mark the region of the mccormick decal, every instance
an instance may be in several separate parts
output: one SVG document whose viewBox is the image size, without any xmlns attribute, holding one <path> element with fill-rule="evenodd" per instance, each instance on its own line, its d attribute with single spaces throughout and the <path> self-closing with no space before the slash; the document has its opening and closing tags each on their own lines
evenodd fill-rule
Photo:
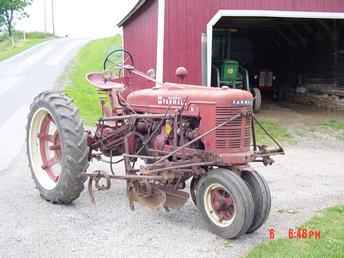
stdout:
<svg viewBox="0 0 344 258">
<path fill-rule="evenodd" d="M 184 101 L 182 97 L 180 96 L 158 96 L 158 101 L 157 99 L 158 105 L 167 105 L 182 106 L 184 103 Z"/>
</svg>

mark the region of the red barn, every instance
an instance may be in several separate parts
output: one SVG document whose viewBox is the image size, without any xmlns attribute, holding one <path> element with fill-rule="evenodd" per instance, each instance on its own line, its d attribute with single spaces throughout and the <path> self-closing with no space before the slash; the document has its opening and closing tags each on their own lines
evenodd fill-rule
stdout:
<svg viewBox="0 0 344 258">
<path fill-rule="evenodd" d="M 318 87 L 333 86 L 337 88 L 344 87 L 344 36 L 343 32 L 344 6 L 344 0 L 140 0 L 132 10 L 118 25 L 123 27 L 124 43 L 124 48 L 130 51 L 134 57 L 136 68 L 145 71 L 152 68 L 156 69 L 157 81 L 172 82 L 178 81 L 175 75 L 176 67 L 185 66 L 189 72 L 185 82 L 192 84 L 214 85 L 215 72 L 214 67 L 225 59 L 236 59 L 250 71 L 250 76 L 263 69 L 268 69 L 278 76 L 278 84 L 296 87 L 302 85 L 310 85 Z M 147 83 L 136 81 L 135 87 L 148 87 Z"/>
</svg>

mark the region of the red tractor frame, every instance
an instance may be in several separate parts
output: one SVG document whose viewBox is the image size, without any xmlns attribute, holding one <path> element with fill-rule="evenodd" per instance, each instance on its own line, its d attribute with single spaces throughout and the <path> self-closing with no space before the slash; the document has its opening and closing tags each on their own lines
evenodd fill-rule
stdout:
<svg viewBox="0 0 344 258">
<path fill-rule="evenodd" d="M 94 190 L 103 191 L 110 189 L 112 180 L 124 180 L 127 184 L 127 193 L 130 207 L 134 210 L 135 202 L 154 209 L 161 208 L 168 210 L 182 207 L 190 197 L 202 214 L 211 231 L 224 238 L 235 238 L 243 234 L 254 232 L 267 220 L 271 205 L 271 197 L 269 188 L 264 178 L 249 165 L 252 161 L 272 165 L 271 155 L 284 154 L 283 148 L 259 123 L 252 112 L 253 98 L 250 92 L 225 88 L 208 88 L 203 86 L 165 83 L 159 84 L 150 76 L 135 69 L 132 56 L 126 50 L 117 50 L 106 59 L 104 72 L 86 75 L 89 82 L 108 97 L 110 106 L 102 97 L 100 101 L 103 113 L 94 130 L 85 130 L 77 109 L 69 98 L 60 93 L 52 92 L 43 92 L 35 98 L 30 111 L 27 128 L 27 148 L 28 158 L 33 178 L 42 197 L 50 202 L 60 204 L 69 204 L 80 196 L 86 179 L 91 200 L 95 201 Z M 153 81 L 156 86 L 152 88 L 134 91 L 125 97 L 121 94 L 130 84 L 131 76 L 139 76 L 147 80 Z M 279 147 L 273 150 L 256 144 L 255 125 L 260 126 Z M 109 171 L 87 171 L 91 161 L 102 161 L 109 164 Z M 122 162 L 125 174 L 121 174 L 113 166 Z M 186 68 L 178 68 L 177 76 L 185 77 L 187 73 Z M 190 193 L 184 190 L 189 183 Z M 139 167 L 137 161 L 145 162 Z"/>
</svg>

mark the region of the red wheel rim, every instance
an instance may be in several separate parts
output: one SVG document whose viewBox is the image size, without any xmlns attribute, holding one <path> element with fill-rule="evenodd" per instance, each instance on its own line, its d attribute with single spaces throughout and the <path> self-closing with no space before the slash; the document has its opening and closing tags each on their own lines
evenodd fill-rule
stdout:
<svg viewBox="0 0 344 258">
<path fill-rule="evenodd" d="M 51 115 L 47 113 L 42 122 L 39 131 L 39 145 L 40 153 L 42 161 L 42 169 L 46 172 L 50 179 L 54 181 L 54 182 L 58 182 L 60 176 L 56 168 L 55 170 L 56 165 L 60 163 L 61 155 L 61 146 L 59 134 L 57 130 L 55 122 L 51 116 Z"/>
<path fill-rule="evenodd" d="M 221 223 L 223 221 L 228 221 L 232 219 L 233 218 L 235 209 L 233 200 L 229 193 L 224 190 L 225 189 L 218 187 L 220 188 L 213 189 L 211 192 L 211 200 L 214 211 L 219 218 Z"/>
<path fill-rule="evenodd" d="M 226 227 L 232 224 L 236 216 L 236 204 L 233 198 L 231 193 L 222 185 L 218 183 L 213 183 L 207 187 L 204 193 L 204 206 L 207 214 L 210 220 L 215 224 L 220 227 Z"/>
</svg>

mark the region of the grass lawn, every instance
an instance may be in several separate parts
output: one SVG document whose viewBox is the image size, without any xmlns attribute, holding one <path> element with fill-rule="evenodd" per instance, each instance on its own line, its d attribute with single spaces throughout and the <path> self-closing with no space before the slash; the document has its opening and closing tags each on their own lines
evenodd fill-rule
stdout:
<svg viewBox="0 0 344 258">
<path fill-rule="evenodd" d="M 258 120 L 265 129 L 277 140 L 282 143 L 295 143 L 295 141 L 291 134 L 288 133 L 287 129 L 283 127 L 276 121 L 268 119 L 262 119 L 258 118 Z M 273 142 L 264 132 L 256 123 L 256 133 L 257 143 L 260 144 L 269 145 L 269 146 L 274 143 Z"/>
<path fill-rule="evenodd" d="M 301 227 L 310 230 L 320 230 L 320 240 L 314 239 L 299 240 L 293 239 L 281 239 L 261 244 L 253 249 L 246 258 L 267 258 L 265 257 L 277 258 L 340 258 L 344 257 L 344 206 L 338 206 L 336 207 L 325 210 Z"/>
<path fill-rule="evenodd" d="M 334 119 L 333 119 L 326 121 L 320 125 L 323 128 L 329 130 L 335 134 L 337 136 L 341 138 L 344 138 L 344 122 L 338 121 Z"/>
<path fill-rule="evenodd" d="M 66 94 L 71 97 L 76 105 L 80 110 L 81 117 L 84 119 L 87 125 L 94 125 L 97 120 L 101 117 L 101 112 L 99 104 L 99 96 L 95 88 L 86 81 L 85 76 L 88 73 L 103 70 L 103 62 L 108 53 L 113 50 L 121 47 L 121 38 L 119 35 L 114 37 L 96 40 L 91 42 L 83 48 L 80 51 L 76 57 L 73 65 L 68 76 L 70 80 L 65 87 Z"/>
<path fill-rule="evenodd" d="M 327 121 L 322 124 L 323 127 L 330 128 L 334 130 L 344 130 L 344 122 L 340 122 L 336 120 L 332 119 Z"/>
<path fill-rule="evenodd" d="M 47 39 L 51 38 L 51 35 L 42 33 L 27 33 L 26 40 L 22 40 L 24 39 L 20 33 L 16 33 L 15 40 L 15 46 L 13 47 L 9 39 L 4 37 L 0 37 L 0 61 L 6 59 L 19 53 L 35 45 L 47 40 Z"/>
</svg>

